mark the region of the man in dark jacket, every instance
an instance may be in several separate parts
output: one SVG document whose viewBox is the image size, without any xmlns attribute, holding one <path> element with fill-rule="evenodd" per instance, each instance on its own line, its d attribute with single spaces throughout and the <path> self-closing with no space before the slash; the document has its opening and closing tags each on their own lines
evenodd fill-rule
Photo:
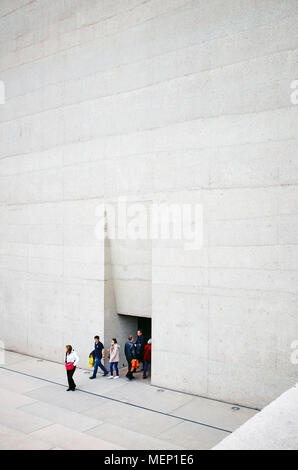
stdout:
<svg viewBox="0 0 298 470">
<path fill-rule="evenodd" d="M 94 346 L 94 350 L 91 352 L 89 357 L 92 356 L 94 357 L 94 370 L 93 374 L 90 378 L 91 380 L 96 378 L 97 371 L 99 366 L 104 373 L 104 376 L 108 375 L 108 371 L 107 370 L 102 363 L 102 359 L 105 360 L 105 350 L 104 346 L 100 341 L 100 340 L 99 336 L 95 336 L 94 339 L 95 343 Z"/>
<path fill-rule="evenodd" d="M 136 348 L 136 355 L 139 362 L 143 364 L 143 366 L 141 370 L 143 370 L 144 366 L 144 357 L 145 339 L 142 330 L 139 329 L 137 333 L 137 338 L 135 346 Z"/>
<path fill-rule="evenodd" d="M 131 363 L 133 359 L 136 359 L 136 353 L 135 346 L 133 342 L 133 337 L 129 335 L 128 340 L 125 345 L 125 355 L 128 365 L 128 371 L 126 375 L 126 377 L 130 380 L 132 380 L 134 378 L 131 369 L 132 366 Z"/>
</svg>

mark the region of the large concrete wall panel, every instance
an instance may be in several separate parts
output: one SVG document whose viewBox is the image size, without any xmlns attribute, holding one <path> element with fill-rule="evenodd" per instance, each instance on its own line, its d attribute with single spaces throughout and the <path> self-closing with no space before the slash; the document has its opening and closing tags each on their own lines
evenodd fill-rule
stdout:
<svg viewBox="0 0 298 470">
<path fill-rule="evenodd" d="M 117 335 L 122 343 L 137 323 L 131 315 L 152 316 L 153 322 L 153 384 L 253 406 L 262 406 L 295 383 L 296 367 L 290 363 L 291 342 L 298 337 L 297 306 L 298 259 L 297 254 L 298 144 L 297 135 L 298 107 L 290 103 L 290 83 L 298 76 L 298 9 L 297 0 L 146 0 L 99 0 L 52 1 L 4 0 L 0 6 L 0 78 L 6 85 L 6 104 L 0 106 L 0 257 L 1 337 L 9 348 L 59 361 L 65 343 L 72 342 L 86 360 L 94 333 L 106 339 Z M 204 244 L 201 250 L 187 252 L 178 240 L 134 242 L 110 240 L 109 248 L 95 236 L 96 206 L 124 196 L 131 201 L 197 201 L 204 209 Z"/>
</svg>

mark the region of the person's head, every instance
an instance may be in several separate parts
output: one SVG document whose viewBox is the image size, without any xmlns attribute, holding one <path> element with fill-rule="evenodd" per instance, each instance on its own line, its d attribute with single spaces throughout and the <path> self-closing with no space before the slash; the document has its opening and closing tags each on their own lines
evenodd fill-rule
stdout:
<svg viewBox="0 0 298 470">
<path fill-rule="evenodd" d="M 128 341 L 133 342 L 133 336 L 131 335 L 128 336 Z"/>
<path fill-rule="evenodd" d="M 142 336 L 143 334 L 143 333 L 141 329 L 139 329 L 137 333 L 138 336 Z"/>
<path fill-rule="evenodd" d="M 66 352 L 67 354 L 71 354 L 71 353 L 73 349 L 71 345 L 66 345 Z"/>
<path fill-rule="evenodd" d="M 100 339 L 99 336 L 95 336 L 94 339 L 95 343 L 98 344 Z"/>
<path fill-rule="evenodd" d="M 111 343 L 113 347 L 115 344 L 117 344 L 117 339 L 115 338 L 113 338 Z"/>
<path fill-rule="evenodd" d="M 148 342 L 149 345 L 153 344 L 152 343 L 152 339 L 149 339 Z"/>
</svg>

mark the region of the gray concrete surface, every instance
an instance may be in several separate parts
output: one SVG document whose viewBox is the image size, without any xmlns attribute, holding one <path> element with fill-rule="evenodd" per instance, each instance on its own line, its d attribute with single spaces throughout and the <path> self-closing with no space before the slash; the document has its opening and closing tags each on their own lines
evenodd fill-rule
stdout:
<svg viewBox="0 0 298 470">
<path fill-rule="evenodd" d="M 297 382 L 297 367 L 290 363 L 291 343 L 298 338 L 297 302 L 298 298 L 297 213 L 298 187 L 298 106 L 290 103 L 291 83 L 298 77 L 298 0 L 65 0 L 4 0 L 0 2 L 0 78 L 6 85 L 6 104 L 0 106 L 0 298 L 1 338 L 6 348 L 59 362 L 65 343 L 79 348 L 82 357 L 87 358 L 94 333 L 103 336 L 107 344 L 114 335 L 123 343 L 128 331 L 135 334 L 136 322 L 120 320 L 117 314 L 153 316 L 153 383 L 157 386 L 261 408 Z M 186 252 L 180 242 L 166 241 L 143 243 L 111 242 L 109 250 L 94 236 L 97 204 L 124 196 L 132 202 L 191 201 L 204 205 L 204 245 L 202 250 Z"/>
<path fill-rule="evenodd" d="M 298 384 L 283 394 L 262 410 L 260 413 L 244 424 L 232 434 L 226 438 L 213 449 L 218 450 L 298 450 Z"/>
<path fill-rule="evenodd" d="M 209 449 L 213 447 L 240 425 L 257 413 L 253 410 L 242 408 L 237 412 L 233 411 L 230 404 L 217 402 L 167 390 L 160 391 L 136 374 L 136 381 L 129 382 L 123 377 L 117 380 L 111 380 L 98 375 L 97 381 L 90 381 L 88 372 L 78 369 L 75 379 L 79 390 L 74 393 L 66 392 L 66 379 L 64 365 L 46 361 L 40 362 L 35 358 L 6 352 L 6 365 L 0 368 L 0 449 L 154 449 Z"/>
</svg>

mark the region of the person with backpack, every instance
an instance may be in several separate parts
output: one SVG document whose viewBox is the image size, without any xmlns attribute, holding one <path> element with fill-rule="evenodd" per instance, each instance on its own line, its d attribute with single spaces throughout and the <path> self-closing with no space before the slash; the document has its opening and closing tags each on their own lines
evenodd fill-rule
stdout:
<svg viewBox="0 0 298 470">
<path fill-rule="evenodd" d="M 76 370 L 76 368 L 79 362 L 79 357 L 71 345 L 67 345 L 66 348 L 65 364 L 67 375 L 68 383 L 68 387 L 67 391 L 72 391 L 74 392 L 76 388 L 76 385 L 73 379 L 73 376 Z"/>
<path fill-rule="evenodd" d="M 130 335 L 128 338 L 128 340 L 125 345 L 125 350 L 124 348 L 125 355 L 128 365 L 128 371 L 126 375 L 126 377 L 130 380 L 131 380 L 135 377 L 133 377 L 132 366 L 132 361 L 138 357 L 136 357 L 136 353 L 135 346 L 133 341 L 133 337 Z"/>
<path fill-rule="evenodd" d="M 104 346 L 100 341 L 100 340 L 99 336 L 95 336 L 94 339 L 95 343 L 94 346 L 94 350 L 90 353 L 89 357 L 92 356 L 94 357 L 94 368 L 93 375 L 88 379 L 95 379 L 97 374 L 98 368 L 98 367 L 104 372 L 104 376 L 108 375 L 108 372 L 104 365 L 103 365 L 101 361 L 103 360 L 104 362 L 105 358 L 105 350 Z"/>
</svg>

